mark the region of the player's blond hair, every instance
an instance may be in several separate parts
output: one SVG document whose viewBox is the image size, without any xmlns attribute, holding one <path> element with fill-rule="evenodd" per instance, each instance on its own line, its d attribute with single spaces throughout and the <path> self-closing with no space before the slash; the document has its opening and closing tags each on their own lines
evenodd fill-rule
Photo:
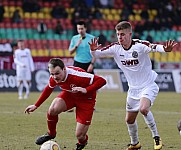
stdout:
<svg viewBox="0 0 181 150">
<path fill-rule="evenodd" d="M 129 29 L 131 31 L 132 31 L 132 27 L 130 23 L 126 21 L 122 21 L 118 23 L 115 27 L 115 28 L 118 32 L 120 30 Z"/>
</svg>

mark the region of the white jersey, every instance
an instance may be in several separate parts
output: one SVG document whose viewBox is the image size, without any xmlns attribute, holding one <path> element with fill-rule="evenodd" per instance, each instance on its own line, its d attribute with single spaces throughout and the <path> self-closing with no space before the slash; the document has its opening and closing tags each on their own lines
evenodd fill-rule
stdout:
<svg viewBox="0 0 181 150">
<path fill-rule="evenodd" d="M 26 48 L 23 50 L 19 49 L 15 50 L 14 55 L 14 61 L 16 65 L 16 70 L 20 70 L 21 68 L 25 68 L 31 71 L 34 71 L 34 65 L 30 50 L 27 48 Z"/>
<path fill-rule="evenodd" d="M 113 57 L 118 66 L 123 72 L 124 73 L 129 85 L 130 89 L 139 89 L 144 87 L 149 84 L 154 82 L 157 76 L 156 72 L 152 70 L 151 61 L 149 56 L 149 52 L 165 52 L 163 48 L 163 45 L 152 44 L 147 41 L 142 41 L 137 39 L 133 39 L 130 48 L 126 50 L 117 42 L 111 44 L 107 46 L 102 48 L 102 49 L 91 52 L 94 56 L 98 58 L 101 57 Z"/>
</svg>

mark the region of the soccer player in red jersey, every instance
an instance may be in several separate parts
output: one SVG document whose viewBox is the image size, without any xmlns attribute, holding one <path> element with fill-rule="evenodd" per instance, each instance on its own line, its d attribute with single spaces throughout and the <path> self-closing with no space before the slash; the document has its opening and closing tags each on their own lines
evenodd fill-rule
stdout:
<svg viewBox="0 0 181 150">
<path fill-rule="evenodd" d="M 106 80 L 103 78 L 86 72 L 82 69 L 77 67 L 66 67 L 61 59 L 57 58 L 53 58 L 48 62 L 48 67 L 50 74 L 49 84 L 45 88 L 37 101 L 34 105 L 30 105 L 25 109 L 25 113 L 29 113 L 35 111 L 50 95 L 56 86 L 62 87 L 62 90 L 53 101 L 48 110 L 47 115 L 48 132 L 44 135 L 38 137 L 35 143 L 40 145 L 47 141 L 56 137 L 56 125 L 58 121 L 58 116 L 59 114 L 75 107 L 76 109 L 76 119 L 77 123 L 76 130 L 76 136 L 78 140 L 77 147 L 76 149 L 79 150 L 83 149 L 87 143 L 88 139 L 87 132 L 92 119 L 95 104 L 96 100 L 96 91 L 106 84 Z"/>
</svg>

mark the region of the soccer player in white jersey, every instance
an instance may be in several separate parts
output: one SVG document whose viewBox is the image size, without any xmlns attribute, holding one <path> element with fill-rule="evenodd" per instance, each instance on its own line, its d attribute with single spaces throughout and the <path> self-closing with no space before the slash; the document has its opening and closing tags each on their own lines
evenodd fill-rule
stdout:
<svg viewBox="0 0 181 150">
<path fill-rule="evenodd" d="M 18 91 L 19 99 L 27 99 L 29 95 L 30 91 L 31 79 L 31 72 L 35 71 L 34 70 L 34 65 L 32 57 L 30 50 L 31 49 L 25 48 L 24 40 L 19 40 L 17 44 L 18 45 L 18 49 L 15 50 L 14 55 L 14 61 L 16 65 L 16 69 L 17 81 Z M 23 98 L 23 88 L 25 85 L 26 93 Z"/>
<path fill-rule="evenodd" d="M 167 41 L 165 45 L 156 44 L 152 44 L 147 41 L 144 41 L 136 39 L 132 39 L 132 27 L 130 23 L 126 21 L 122 21 L 115 26 L 118 41 L 107 46 L 102 48 L 100 44 L 98 44 L 98 39 L 96 38 L 92 39 L 90 43 L 89 43 L 92 55 L 96 57 L 113 57 L 118 66 L 124 73 L 128 82 L 129 88 L 127 96 L 126 111 L 126 117 L 125 119 L 127 124 L 128 130 L 130 136 L 131 142 L 128 146 L 127 150 L 136 150 L 141 148 L 141 145 L 139 141 L 138 134 L 138 127 L 136 119 L 139 111 L 142 114 L 146 123 L 150 129 L 154 140 L 154 150 L 160 150 L 162 147 L 162 142 L 156 126 L 156 124 L 152 113 L 149 108 L 152 106 L 157 95 L 159 91 L 159 88 L 155 82 L 157 76 L 156 72 L 152 70 L 151 62 L 149 56 L 149 52 L 171 52 L 173 48 L 177 43 L 171 40 Z"/>
</svg>

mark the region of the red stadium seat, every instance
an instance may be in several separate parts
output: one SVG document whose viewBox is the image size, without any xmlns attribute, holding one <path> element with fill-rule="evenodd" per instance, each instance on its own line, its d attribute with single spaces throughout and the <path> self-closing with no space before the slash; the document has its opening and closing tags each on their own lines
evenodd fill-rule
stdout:
<svg viewBox="0 0 181 150">
<path fill-rule="evenodd" d="M 18 28 L 18 23 L 12 23 L 12 28 Z"/>
<path fill-rule="evenodd" d="M 60 49 L 61 47 L 61 42 L 62 41 L 58 40 L 53 41 L 55 42 L 55 47 L 56 49 Z"/>
<path fill-rule="evenodd" d="M 49 44 L 48 42 L 49 45 L 48 45 L 50 49 L 54 49 L 55 47 L 55 45 L 54 40 L 49 40 Z"/>
<path fill-rule="evenodd" d="M 23 23 L 18 23 L 18 28 L 25 28 L 25 24 Z"/>
<path fill-rule="evenodd" d="M 69 50 L 68 49 L 70 42 L 69 40 L 62 40 L 61 43 L 61 49 L 65 50 Z"/>
<path fill-rule="evenodd" d="M 0 23 L 0 28 L 5 28 L 5 24 L 4 23 Z"/>
</svg>

